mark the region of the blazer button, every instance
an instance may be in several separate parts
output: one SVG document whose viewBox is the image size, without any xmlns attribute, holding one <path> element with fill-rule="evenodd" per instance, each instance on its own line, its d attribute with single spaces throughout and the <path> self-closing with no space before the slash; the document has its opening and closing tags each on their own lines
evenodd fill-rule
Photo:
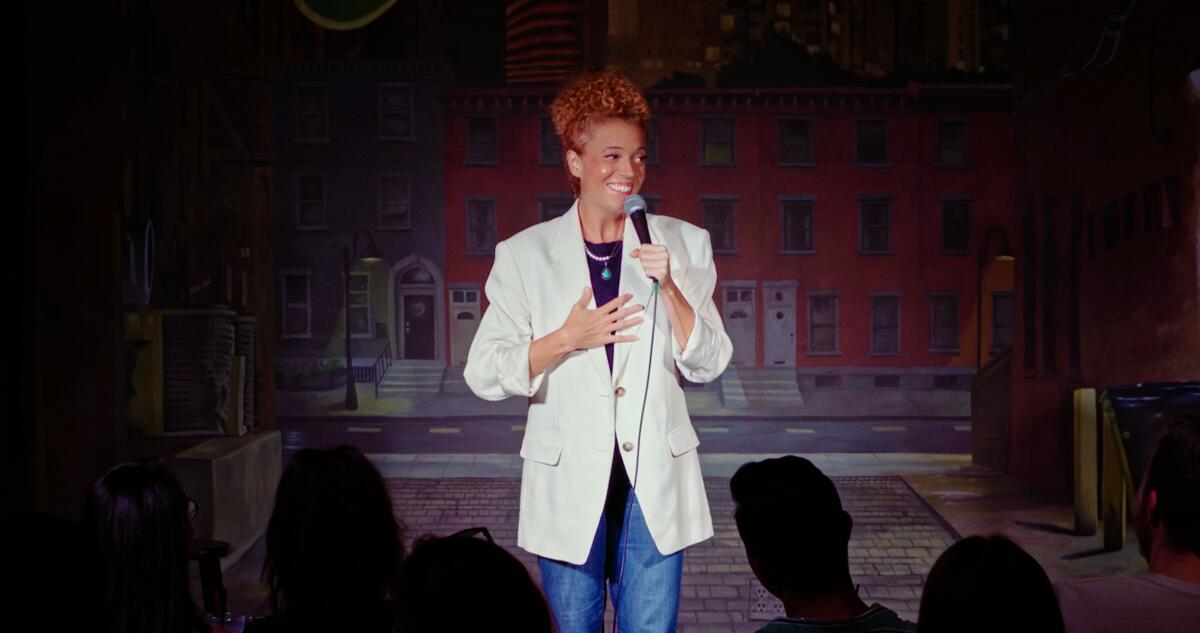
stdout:
<svg viewBox="0 0 1200 633">
<path fill-rule="evenodd" d="M 624 451 L 629 452 L 633 450 L 634 446 L 635 445 L 631 442 L 627 442 L 629 441 L 623 443 L 622 447 Z"/>
<path fill-rule="evenodd" d="M 625 388 L 621 387 L 618 387 L 615 391 L 615 395 L 618 397 L 622 397 L 624 396 L 626 392 Z"/>
</svg>

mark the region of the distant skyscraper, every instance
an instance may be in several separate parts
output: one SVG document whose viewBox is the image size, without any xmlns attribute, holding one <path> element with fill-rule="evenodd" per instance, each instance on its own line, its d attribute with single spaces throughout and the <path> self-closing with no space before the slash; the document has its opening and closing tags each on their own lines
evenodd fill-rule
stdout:
<svg viewBox="0 0 1200 633">
<path fill-rule="evenodd" d="M 607 27 L 606 2 L 594 0 L 509 0 L 506 9 L 506 82 L 510 84 L 543 84 L 560 82 L 574 74 L 600 67 L 604 56 L 604 34 Z"/>
</svg>

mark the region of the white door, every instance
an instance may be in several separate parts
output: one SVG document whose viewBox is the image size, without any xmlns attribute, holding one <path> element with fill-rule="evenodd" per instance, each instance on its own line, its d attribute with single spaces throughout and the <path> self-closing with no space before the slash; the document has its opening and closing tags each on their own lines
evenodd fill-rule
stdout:
<svg viewBox="0 0 1200 633">
<path fill-rule="evenodd" d="M 733 346 L 731 364 L 735 366 L 754 367 L 756 357 L 755 320 L 755 291 L 754 287 L 726 286 L 724 290 L 723 313 L 724 324 Z"/>
<path fill-rule="evenodd" d="M 796 318 L 795 305 L 796 289 L 794 285 L 782 286 L 768 286 L 764 282 L 764 311 L 763 315 L 764 333 L 764 366 L 796 366 Z"/>
<path fill-rule="evenodd" d="M 469 349 L 479 324 L 480 310 L 479 292 L 478 288 L 456 288 L 450 290 L 451 348 L 451 365 L 456 366 L 465 366 Z"/>
</svg>

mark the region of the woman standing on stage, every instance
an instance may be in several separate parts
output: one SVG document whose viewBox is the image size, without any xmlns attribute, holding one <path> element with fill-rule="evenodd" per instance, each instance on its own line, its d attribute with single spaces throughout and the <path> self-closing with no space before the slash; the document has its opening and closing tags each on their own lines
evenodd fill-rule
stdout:
<svg viewBox="0 0 1200 633">
<path fill-rule="evenodd" d="M 485 291 L 490 303 L 472 343 L 465 372 L 466 382 L 479 397 L 494 401 L 517 395 L 531 399 L 520 455 L 524 459 L 517 544 L 538 556 L 543 588 L 562 633 L 595 632 L 601 629 L 606 586 L 611 591 L 620 631 L 674 631 L 678 607 L 683 549 L 712 536 L 711 518 L 696 450 L 698 442 L 675 371 L 692 382 L 708 382 L 722 374 L 733 350 L 712 298 L 717 278 L 707 231 L 661 214 L 647 217 L 652 244 L 642 245 L 622 206 L 628 196 L 638 193 L 646 176 L 645 124 L 650 115 L 647 102 L 632 83 L 616 74 L 598 73 L 582 77 L 566 88 L 551 105 L 551 115 L 564 149 L 564 165 L 576 202 L 566 214 L 534 226 L 498 244 Z"/>
</svg>

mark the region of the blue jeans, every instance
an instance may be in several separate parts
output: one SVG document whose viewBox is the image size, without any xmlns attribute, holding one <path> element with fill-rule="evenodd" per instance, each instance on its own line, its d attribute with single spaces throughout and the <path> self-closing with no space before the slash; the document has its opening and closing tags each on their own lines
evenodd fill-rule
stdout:
<svg viewBox="0 0 1200 633">
<path fill-rule="evenodd" d="M 682 550 L 666 556 L 660 554 L 647 527 L 640 507 L 625 480 L 623 496 L 619 486 L 610 486 L 609 499 L 599 521 L 588 558 L 581 566 L 539 557 L 542 586 L 561 633 L 598 633 L 602 632 L 605 603 L 606 580 L 612 596 L 620 633 L 663 633 L 676 631 L 683 558 Z"/>
</svg>

